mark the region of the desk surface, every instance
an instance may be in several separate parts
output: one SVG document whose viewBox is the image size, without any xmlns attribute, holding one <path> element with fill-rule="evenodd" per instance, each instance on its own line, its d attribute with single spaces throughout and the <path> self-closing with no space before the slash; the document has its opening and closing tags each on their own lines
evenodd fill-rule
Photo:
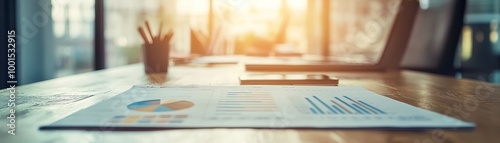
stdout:
<svg viewBox="0 0 500 143">
<path fill-rule="evenodd" d="M 178 129 L 147 131 L 109 131 L 97 129 L 89 131 L 75 130 L 60 130 L 42 131 L 38 129 L 41 125 L 49 124 L 70 114 L 116 95 L 128 89 L 133 85 L 148 84 L 177 85 L 238 85 L 237 75 L 245 72 L 241 66 L 193 67 L 179 66 L 171 68 L 167 76 L 159 74 L 145 75 L 141 64 L 127 66 L 109 69 L 50 80 L 18 87 L 16 98 L 16 136 L 7 135 L 6 123 L 9 110 L 6 104 L 0 104 L 0 123 L 2 123 L 0 137 L 3 143 L 26 142 L 127 142 L 160 142 L 173 141 L 178 143 L 183 142 L 228 142 L 232 143 L 236 141 L 245 142 L 326 142 L 353 143 L 358 142 L 383 143 L 388 142 L 435 143 L 483 143 L 500 141 L 500 86 L 478 81 L 451 78 L 409 71 L 367 72 L 335 72 L 325 73 L 340 78 L 340 86 L 351 85 L 360 86 L 377 93 L 418 107 L 437 112 L 477 124 L 477 128 L 471 131 L 455 130 L 398 131 L 394 130 L 368 130 L 356 129 L 348 130 L 334 129 L 328 130 L 304 129 Z M 9 98 L 9 90 L 0 90 L 0 101 L 7 102 Z"/>
</svg>

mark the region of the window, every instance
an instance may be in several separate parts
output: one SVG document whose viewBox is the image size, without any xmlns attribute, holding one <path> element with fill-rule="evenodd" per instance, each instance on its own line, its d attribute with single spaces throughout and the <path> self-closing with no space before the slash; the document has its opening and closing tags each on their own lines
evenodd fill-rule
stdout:
<svg viewBox="0 0 500 143">
<path fill-rule="evenodd" d="M 457 75 L 460 77 L 483 80 L 496 83 L 500 83 L 500 70 L 498 70 L 500 61 L 500 46 L 499 42 L 500 24 L 500 1 L 494 0 L 468 0 L 467 3 L 464 27 L 462 33 L 462 38 L 461 43 L 459 43 L 460 48 L 458 56 L 459 61 L 455 62 L 465 71 Z"/>
<path fill-rule="evenodd" d="M 105 0 L 105 27 L 106 31 L 105 35 L 106 47 L 106 62 L 107 67 L 111 67 L 140 62 L 142 57 L 141 52 L 141 47 L 142 41 L 137 31 L 138 26 L 144 26 L 144 23 L 147 19 L 151 24 L 151 29 L 155 35 L 161 22 L 165 31 L 168 29 L 175 32 L 171 47 L 171 51 L 175 53 L 190 53 L 190 29 L 194 29 L 208 33 L 209 4 L 209 0 L 129 0 L 125 1 L 119 0 Z"/>
<path fill-rule="evenodd" d="M 56 65 L 55 77 L 59 77 L 69 75 L 85 72 L 93 70 L 92 60 L 93 56 L 93 40 L 94 34 L 94 1 L 84 0 L 52 0 L 53 36 L 55 40 L 55 49 L 50 51 L 55 55 L 53 61 L 46 61 L 48 62 L 52 62 Z"/>
<path fill-rule="evenodd" d="M 306 18 L 308 5 L 307 0 L 250 0 L 246 1 L 216 0 L 213 3 L 214 20 L 212 37 L 217 37 L 217 33 L 225 38 L 221 40 L 228 43 L 216 46 L 215 49 L 209 49 L 209 51 L 215 54 L 235 54 L 258 55 L 266 56 L 275 52 L 286 52 L 305 53 L 308 47 L 307 26 Z M 212 42 L 218 42 L 213 39 Z"/>
<path fill-rule="evenodd" d="M 331 1 L 330 16 L 330 41 L 329 39 L 331 56 L 341 59 L 349 59 L 358 60 L 364 62 L 374 63 L 378 62 L 387 41 L 387 39 L 399 6 L 400 0 L 333 0 Z"/>
</svg>

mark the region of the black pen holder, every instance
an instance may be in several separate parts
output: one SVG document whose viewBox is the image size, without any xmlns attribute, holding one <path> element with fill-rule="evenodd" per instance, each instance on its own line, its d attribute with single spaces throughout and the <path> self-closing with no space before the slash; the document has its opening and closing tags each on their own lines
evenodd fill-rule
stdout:
<svg viewBox="0 0 500 143">
<path fill-rule="evenodd" d="M 143 59 L 145 71 L 147 74 L 152 73 L 168 73 L 169 63 L 169 54 L 170 48 L 168 44 L 158 44 L 154 43 L 152 44 L 144 44 L 142 45 Z"/>
</svg>

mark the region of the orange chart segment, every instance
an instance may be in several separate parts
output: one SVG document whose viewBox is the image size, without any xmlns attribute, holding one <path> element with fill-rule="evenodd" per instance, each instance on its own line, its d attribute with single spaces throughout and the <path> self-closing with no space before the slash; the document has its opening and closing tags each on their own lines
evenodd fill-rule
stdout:
<svg viewBox="0 0 500 143">
<path fill-rule="evenodd" d="M 146 100 L 132 103 L 127 106 L 128 109 L 137 111 L 146 112 L 167 112 L 181 110 L 189 108 L 195 105 L 194 104 L 194 103 L 184 100 L 163 99 L 155 99 L 153 100 Z"/>
</svg>

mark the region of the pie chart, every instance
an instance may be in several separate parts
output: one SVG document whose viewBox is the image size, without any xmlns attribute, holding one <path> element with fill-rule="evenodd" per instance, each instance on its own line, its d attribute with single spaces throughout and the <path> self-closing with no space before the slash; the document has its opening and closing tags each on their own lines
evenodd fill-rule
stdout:
<svg viewBox="0 0 500 143">
<path fill-rule="evenodd" d="M 194 103 L 184 100 L 164 99 L 156 99 L 152 100 L 146 100 L 132 103 L 127 106 L 128 109 L 137 111 L 146 112 L 168 112 L 186 109 L 191 107 L 194 106 Z"/>
</svg>

